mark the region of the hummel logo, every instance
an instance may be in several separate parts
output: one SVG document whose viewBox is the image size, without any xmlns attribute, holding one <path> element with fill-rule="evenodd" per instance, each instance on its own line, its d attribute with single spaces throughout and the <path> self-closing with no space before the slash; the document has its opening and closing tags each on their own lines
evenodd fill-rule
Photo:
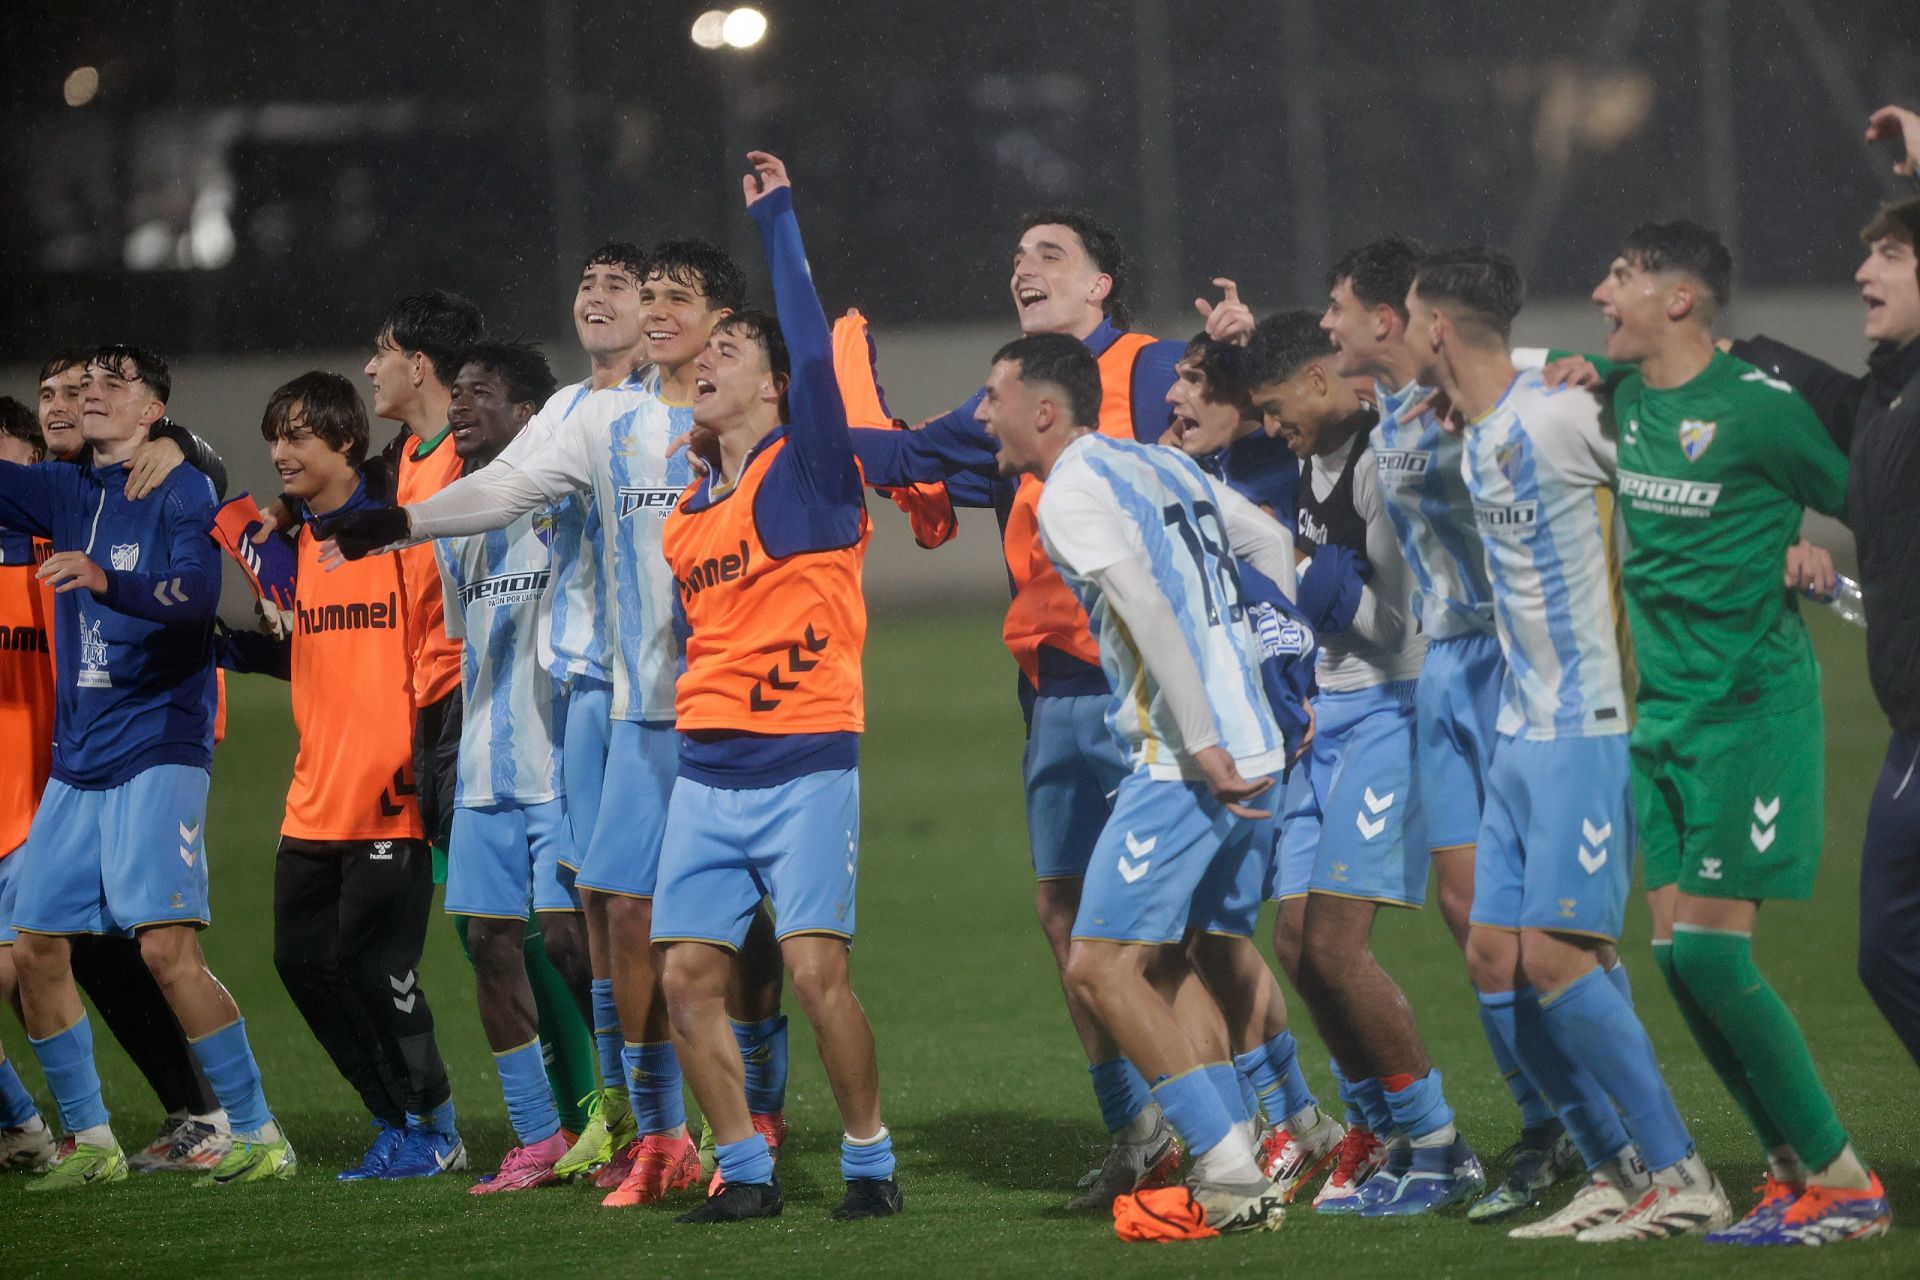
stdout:
<svg viewBox="0 0 1920 1280">
<path fill-rule="evenodd" d="M 1750 839 L 1756 851 L 1764 853 L 1769 849 L 1777 834 L 1777 827 L 1773 824 L 1781 808 L 1780 796 L 1776 795 L 1771 802 L 1764 803 L 1756 796 L 1753 806 L 1754 823 L 1750 824 Z"/>
<path fill-rule="evenodd" d="M 393 1000 L 394 1007 L 404 1013 L 412 1013 L 418 998 L 416 974 L 410 970 L 403 978 L 389 977 L 390 985 L 396 994 Z"/>
<path fill-rule="evenodd" d="M 1710 880 L 1720 880 L 1722 876 L 1722 858 L 1703 858 L 1701 861 L 1700 878 Z"/>
<path fill-rule="evenodd" d="M 1135 883 L 1147 873 L 1150 865 L 1147 859 L 1157 845 L 1157 836 L 1141 841 L 1130 831 L 1125 834 L 1127 853 L 1118 858 L 1117 867 L 1123 879 L 1130 884 Z M 1129 863 L 1127 854 L 1140 861 Z"/>
<path fill-rule="evenodd" d="M 1346 882 L 1348 878 L 1348 864 L 1343 862 L 1332 863 L 1331 878 L 1338 882 Z"/>
<path fill-rule="evenodd" d="M 1558 901 L 1560 917 L 1566 919 L 1574 919 L 1577 905 L 1577 899 L 1567 898 L 1560 898 Z"/>
<path fill-rule="evenodd" d="M 198 825 L 190 827 L 182 821 L 179 825 L 179 836 L 182 842 L 189 844 L 195 843 L 198 839 L 202 828 Z"/>
<path fill-rule="evenodd" d="M 153 595 L 160 605 L 183 604 L 189 599 L 180 587 L 180 579 L 176 578 L 158 583 L 154 588 Z"/>
<path fill-rule="evenodd" d="M 182 845 L 178 851 L 186 865 L 191 868 L 195 865 L 197 856 L 195 852 L 188 846 Z"/>
<path fill-rule="evenodd" d="M 1364 800 L 1367 807 L 1370 812 L 1377 815 L 1382 813 L 1393 805 L 1396 793 L 1390 792 L 1384 797 L 1377 796 L 1371 787 L 1367 787 L 1364 793 Z"/>
<path fill-rule="evenodd" d="M 1386 820 L 1382 815 L 1393 805 L 1396 793 L 1390 792 L 1382 798 L 1369 786 L 1365 791 L 1363 797 L 1366 811 L 1356 811 L 1356 826 L 1363 838 L 1370 841 L 1380 835 L 1385 830 Z M 1369 818 L 1368 812 L 1376 816 Z"/>
<path fill-rule="evenodd" d="M 368 860 L 392 860 L 393 841 L 374 841 Z"/>
<path fill-rule="evenodd" d="M 1582 834 L 1586 843 L 1578 847 L 1578 861 L 1589 875 L 1596 874 L 1607 863 L 1609 850 L 1605 845 L 1613 830 L 1610 821 L 1597 829 L 1589 820 L 1582 819 Z"/>
</svg>

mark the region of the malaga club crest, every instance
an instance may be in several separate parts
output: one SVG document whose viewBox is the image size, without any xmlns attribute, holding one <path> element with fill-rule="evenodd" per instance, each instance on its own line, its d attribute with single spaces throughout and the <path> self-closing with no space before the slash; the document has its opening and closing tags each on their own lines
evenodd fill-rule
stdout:
<svg viewBox="0 0 1920 1280">
<path fill-rule="evenodd" d="M 1510 483 L 1516 482 L 1523 454 L 1523 442 L 1517 438 L 1497 445 L 1494 450 L 1496 465 Z"/>
<path fill-rule="evenodd" d="M 537 539 L 544 547 L 551 548 L 553 544 L 556 524 L 556 517 L 550 513 L 543 513 L 535 518 L 532 522 L 532 529 Z"/>
<path fill-rule="evenodd" d="M 1683 454 L 1689 462 L 1696 461 L 1712 443 L 1716 429 L 1716 423 L 1689 419 L 1679 423 L 1678 434 Z"/>
<path fill-rule="evenodd" d="M 140 545 L 136 544 L 114 544 L 110 550 L 110 561 L 114 569 L 119 572 L 130 572 L 137 566 L 140 554 Z"/>
</svg>

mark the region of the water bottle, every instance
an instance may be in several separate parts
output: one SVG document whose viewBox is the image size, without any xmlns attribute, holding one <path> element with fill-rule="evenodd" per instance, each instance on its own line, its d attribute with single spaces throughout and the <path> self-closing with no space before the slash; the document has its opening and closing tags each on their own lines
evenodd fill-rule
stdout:
<svg viewBox="0 0 1920 1280">
<path fill-rule="evenodd" d="M 1836 575 L 1835 588 L 1831 594 L 1823 595 L 1804 589 L 1803 595 L 1824 605 L 1846 621 L 1857 626 L 1866 627 L 1866 616 L 1861 587 L 1857 581 L 1844 575 Z"/>
</svg>

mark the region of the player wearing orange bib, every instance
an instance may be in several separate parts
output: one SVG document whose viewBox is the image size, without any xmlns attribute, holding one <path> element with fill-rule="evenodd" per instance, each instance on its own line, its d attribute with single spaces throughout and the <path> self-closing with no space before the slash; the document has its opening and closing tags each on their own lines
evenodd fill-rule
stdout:
<svg viewBox="0 0 1920 1280">
<path fill-rule="evenodd" d="M 858 736 L 865 725 L 860 660 L 867 625 L 860 576 L 870 529 L 845 410 L 834 375 L 831 335 L 811 283 L 783 163 L 754 151 L 745 199 L 767 247 L 778 316 L 740 311 L 718 323 L 698 361 L 694 421 L 714 439 L 718 456 L 669 515 L 662 541 L 686 624 L 686 667 L 675 688 L 682 757 L 669 808 L 651 934 L 665 948 L 664 986 L 677 1056 L 715 1136 L 720 1179 L 706 1201 L 679 1221 L 718 1222 L 777 1215 L 783 1206 L 768 1144 L 752 1124 L 739 1052 L 724 1009 L 732 963 L 763 897 L 771 898 L 786 966 L 810 1021 L 845 1128 L 840 1167 L 849 1187 L 835 1219 L 885 1216 L 902 1208 L 890 1137 L 881 1121 L 874 1037 L 848 982 L 858 851 Z"/>
</svg>

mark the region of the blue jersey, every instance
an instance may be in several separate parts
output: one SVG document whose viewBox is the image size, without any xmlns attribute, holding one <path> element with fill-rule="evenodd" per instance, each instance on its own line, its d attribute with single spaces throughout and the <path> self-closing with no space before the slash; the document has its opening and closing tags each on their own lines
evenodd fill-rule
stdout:
<svg viewBox="0 0 1920 1280">
<path fill-rule="evenodd" d="M 1584 390 L 1547 391 L 1538 369 L 1520 372 L 1498 405 L 1467 427 L 1464 472 L 1488 558 L 1499 637 L 1507 669 L 1498 732 L 1538 740 L 1626 733 L 1629 729 L 1619 639 L 1623 614 L 1613 492 L 1618 450 L 1600 402 Z"/>
<path fill-rule="evenodd" d="M 220 553 L 210 534 L 217 503 L 210 479 L 192 467 L 179 466 L 149 495 L 135 503 L 124 496 L 127 465 L 45 463 L 29 466 L 0 463 L 0 525 L 52 541 L 54 551 L 81 551 L 102 569 L 107 583 L 100 596 L 79 588 L 55 596 L 56 701 L 52 777 L 77 789 L 111 789 L 156 765 L 175 764 L 210 770 L 216 691 L 213 657 L 213 626 L 220 584 Z"/>
<path fill-rule="evenodd" d="M 1417 608 L 1423 632 L 1432 640 L 1473 633 L 1493 634 L 1492 591 L 1487 577 L 1485 553 L 1475 528 L 1472 501 L 1462 471 L 1463 440 L 1444 428 L 1435 414 L 1412 412 L 1431 392 L 1412 382 L 1396 393 L 1375 384 L 1380 414 L 1371 436 L 1382 496 L 1417 589 Z"/>
</svg>

